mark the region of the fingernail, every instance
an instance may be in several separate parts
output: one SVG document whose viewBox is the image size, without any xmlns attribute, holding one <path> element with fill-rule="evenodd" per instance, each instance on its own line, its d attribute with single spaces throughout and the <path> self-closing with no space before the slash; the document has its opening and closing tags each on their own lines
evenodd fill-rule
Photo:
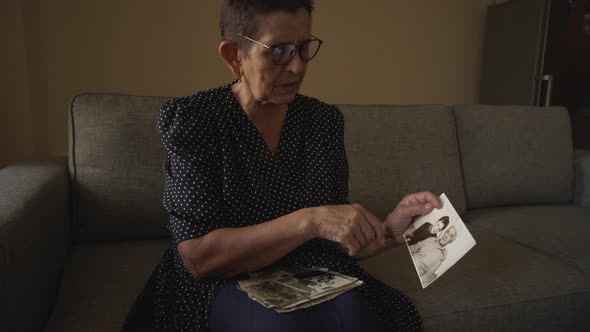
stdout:
<svg viewBox="0 0 590 332">
<path fill-rule="evenodd" d="M 426 203 L 425 206 L 425 208 L 430 209 L 432 207 L 430 203 Z"/>
</svg>

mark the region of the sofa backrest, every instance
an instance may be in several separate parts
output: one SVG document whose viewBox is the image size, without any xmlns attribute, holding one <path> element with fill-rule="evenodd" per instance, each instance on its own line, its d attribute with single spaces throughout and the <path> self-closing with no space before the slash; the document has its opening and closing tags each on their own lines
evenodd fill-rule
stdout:
<svg viewBox="0 0 590 332">
<path fill-rule="evenodd" d="M 556 204 L 573 202 L 573 147 L 570 121 L 567 110 L 561 107 L 505 106 L 471 105 L 459 105 L 453 107 L 457 123 L 462 164 L 464 175 L 467 208 L 475 208 L 527 204 Z"/>
<path fill-rule="evenodd" d="M 380 217 L 385 217 L 406 194 L 419 191 L 431 191 L 438 195 L 445 192 L 460 215 L 465 212 L 465 196 L 463 187 L 455 124 L 451 107 L 440 105 L 410 106 L 371 106 L 361 105 L 355 106 L 343 105 L 339 107 L 345 118 L 345 141 L 350 171 L 349 187 L 350 193 L 349 200 L 363 205 Z"/>
<path fill-rule="evenodd" d="M 154 124 L 160 108 L 170 97 L 147 97 L 107 94 L 81 94 L 71 101 L 69 165 L 72 180 L 73 230 L 76 242 L 99 242 L 126 239 L 141 239 L 167 236 L 166 224 L 168 218 L 162 204 L 164 151 Z M 438 194 L 445 192 L 461 214 L 466 210 L 452 110 L 446 106 L 339 106 L 346 118 L 345 140 L 350 167 L 350 200 L 364 205 L 381 217 L 385 217 L 406 193 L 429 190 Z"/>
<path fill-rule="evenodd" d="M 97 242 L 122 239 L 147 238 L 161 237 L 167 235 L 166 226 L 167 216 L 162 204 L 164 150 L 160 142 L 155 123 L 160 107 L 170 98 L 133 96 L 105 94 L 83 94 L 72 99 L 70 117 L 69 160 L 70 176 L 72 177 L 73 227 L 75 242 Z"/>
</svg>

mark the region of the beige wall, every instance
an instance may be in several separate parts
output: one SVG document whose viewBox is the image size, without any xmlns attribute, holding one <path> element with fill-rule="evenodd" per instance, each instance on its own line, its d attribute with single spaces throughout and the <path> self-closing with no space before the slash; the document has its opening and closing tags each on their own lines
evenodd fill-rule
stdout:
<svg viewBox="0 0 590 332">
<path fill-rule="evenodd" d="M 23 18 L 20 0 L 1 0 L 0 5 L 0 41 L 2 45 L 2 55 L 0 69 L 0 122 L 0 168 L 3 164 L 12 162 L 23 157 L 32 155 L 34 150 L 32 131 L 32 116 L 29 101 L 29 90 L 25 43 Z"/>
<path fill-rule="evenodd" d="M 3 88 L 2 109 L 24 109 L 21 113 L 4 115 L 0 130 L 9 133 L 10 142 L 1 144 L 0 164 L 30 152 L 65 155 L 67 151 L 67 111 L 69 99 L 77 93 L 93 91 L 154 95 L 183 95 L 222 84 L 232 78 L 218 57 L 218 1 L 177 0 L 164 2 L 159 0 L 93 1 L 58 0 L 3 0 L 13 8 L 24 3 L 20 13 L 12 11 L 10 25 L 14 28 L 8 42 L 19 51 L 7 60 L 2 60 L 2 67 L 10 68 L 11 79 L 18 91 L 9 93 Z M 485 9 L 490 0 L 369 0 L 364 2 L 349 0 L 317 0 L 313 32 L 325 41 L 322 51 L 310 66 L 303 92 L 331 103 L 377 103 L 400 104 L 425 103 L 471 103 L 476 101 Z M 27 123 L 23 132 L 13 131 L 21 123 Z M 17 62 L 16 66 L 8 65 L 9 61 Z M 20 97 L 12 101 L 13 95 Z"/>
</svg>

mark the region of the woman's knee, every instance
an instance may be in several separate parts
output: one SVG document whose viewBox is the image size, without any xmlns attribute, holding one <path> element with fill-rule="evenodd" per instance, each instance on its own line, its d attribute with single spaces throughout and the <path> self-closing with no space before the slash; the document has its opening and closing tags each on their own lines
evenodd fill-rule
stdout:
<svg viewBox="0 0 590 332">
<path fill-rule="evenodd" d="M 246 331 L 244 332 L 255 331 L 283 331 L 287 332 L 301 331 L 306 329 L 301 325 L 306 321 L 301 316 L 301 311 L 296 311 L 289 313 L 278 313 L 272 309 L 267 308 L 249 298 L 247 294 L 237 289 L 236 283 L 232 283 L 222 288 L 214 301 L 210 312 L 209 319 L 210 331 L 215 332 Z"/>
<path fill-rule="evenodd" d="M 383 325 L 374 313 L 369 310 L 368 302 L 364 295 L 357 291 L 349 291 L 335 298 L 329 307 L 329 311 L 323 315 L 330 318 L 329 324 L 333 327 L 332 331 L 339 331 L 343 332 L 354 331 L 384 331 Z"/>
<path fill-rule="evenodd" d="M 210 317 L 211 332 L 242 331 L 281 331 L 285 332 L 304 331 L 310 332 L 321 331 L 338 331 L 342 332 L 363 330 L 372 331 L 382 331 L 379 327 L 380 323 L 368 308 L 368 301 L 359 291 L 349 291 L 331 300 L 312 307 L 285 313 L 278 313 L 272 309 L 267 308 L 249 298 L 245 293 L 236 289 L 235 284 L 224 287 L 219 293 L 212 307 Z"/>
</svg>

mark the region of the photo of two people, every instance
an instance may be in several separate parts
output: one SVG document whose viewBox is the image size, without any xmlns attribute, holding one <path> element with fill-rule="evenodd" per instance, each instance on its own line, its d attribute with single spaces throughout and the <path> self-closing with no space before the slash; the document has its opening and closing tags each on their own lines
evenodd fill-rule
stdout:
<svg viewBox="0 0 590 332">
<path fill-rule="evenodd" d="M 440 197 L 443 208 L 434 210 L 429 214 L 419 218 L 404 232 L 404 237 L 423 288 L 428 286 L 445 272 L 470 250 L 475 245 L 475 241 L 448 199 L 444 193 Z"/>
</svg>

